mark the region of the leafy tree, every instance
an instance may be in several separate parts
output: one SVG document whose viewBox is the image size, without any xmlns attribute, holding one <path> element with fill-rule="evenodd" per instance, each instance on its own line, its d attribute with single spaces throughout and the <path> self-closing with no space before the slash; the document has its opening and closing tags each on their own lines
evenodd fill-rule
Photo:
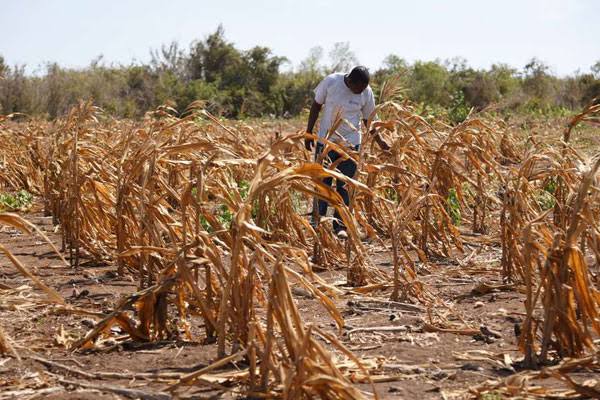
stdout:
<svg viewBox="0 0 600 400">
<path fill-rule="evenodd" d="M 184 78 L 186 75 L 186 57 L 184 51 L 180 48 L 178 43 L 173 40 L 170 44 L 161 46 L 160 50 L 151 50 L 150 53 L 151 57 L 150 66 L 151 70 L 157 73 L 170 72 L 174 74 L 180 78 Z"/>
<path fill-rule="evenodd" d="M 469 83 L 464 88 L 464 98 L 466 103 L 478 110 L 482 109 L 491 104 L 498 101 L 500 98 L 500 93 L 494 80 L 486 71 L 478 71 L 473 73 L 473 76 Z"/>
<path fill-rule="evenodd" d="M 301 61 L 299 69 L 300 73 L 306 72 L 319 74 L 322 72 L 322 68 L 321 64 L 323 56 L 323 49 L 321 46 L 317 46 L 310 49 L 308 55 L 305 59 Z"/>
<path fill-rule="evenodd" d="M 600 79 L 600 60 L 598 60 L 591 68 L 592 73 L 596 79 Z"/>
<path fill-rule="evenodd" d="M 493 64 L 490 69 L 489 74 L 491 79 L 493 80 L 500 95 L 501 96 L 507 96 L 519 89 L 520 82 L 517 74 L 517 70 L 505 64 Z"/>
<path fill-rule="evenodd" d="M 381 68 L 376 71 L 373 75 L 375 81 L 382 82 L 389 79 L 393 77 L 397 78 L 400 77 L 406 78 L 406 77 L 410 72 L 411 68 L 406 60 L 394 54 L 390 54 L 384 58 Z"/>
<path fill-rule="evenodd" d="M 466 59 L 462 57 L 454 57 L 449 59 L 444 62 L 447 70 L 452 74 L 459 74 L 465 71 L 472 70 L 468 67 L 468 63 Z"/>
<path fill-rule="evenodd" d="M 223 27 L 219 26 L 217 30 L 204 40 L 193 43 L 187 64 L 189 75 L 192 81 L 200 80 L 209 84 L 213 84 L 221 91 L 227 94 L 220 105 L 227 116 L 236 117 L 245 115 L 257 116 L 270 111 L 268 99 L 279 75 L 279 68 L 286 58 L 273 56 L 269 48 L 258 46 L 246 51 L 240 51 L 231 43 L 226 40 Z"/>
<path fill-rule="evenodd" d="M 281 73 L 274 89 L 273 101 L 275 114 L 280 116 L 297 115 L 310 105 L 313 97 L 313 90 L 323 78 L 327 70 L 322 65 L 322 61 L 324 52 L 322 47 L 318 46 L 310 49 L 307 57 L 301 62 L 297 71 Z"/>
<path fill-rule="evenodd" d="M 447 106 L 450 101 L 450 94 L 446 89 L 449 76 L 448 72 L 444 66 L 437 61 L 425 62 L 418 61 L 413 65 L 410 80 L 410 84 L 409 89 L 411 98 L 418 102 L 431 103 L 438 105 Z"/>
<path fill-rule="evenodd" d="M 135 106 L 136 110 L 142 111 L 151 109 L 156 103 L 156 96 L 154 88 L 155 75 L 151 70 L 149 66 L 131 66 L 126 71 L 126 77 L 125 77 L 127 84 L 122 91 L 122 95 L 131 99 Z M 139 112 L 134 111 L 134 114 Z"/>
<path fill-rule="evenodd" d="M 234 70 L 238 68 L 241 61 L 241 54 L 232 43 L 226 41 L 223 26 L 220 24 L 216 31 L 204 40 L 193 43 L 188 60 L 188 68 L 191 79 L 203 79 L 209 83 L 217 81 L 223 74 L 227 70 Z"/>
<path fill-rule="evenodd" d="M 581 93 L 580 106 L 587 105 L 595 100 L 595 104 L 600 104 L 600 78 L 595 78 L 590 75 L 585 75 L 581 78 L 582 82 L 580 83 L 581 89 Z"/>
<path fill-rule="evenodd" d="M 16 65 L 12 68 L 7 67 L 2 61 L 3 76 L 0 82 L 0 109 L 4 114 L 8 114 L 16 112 L 20 112 L 27 113 L 31 111 L 32 100 L 31 81 L 26 75 L 24 65 Z"/>
<path fill-rule="evenodd" d="M 149 64 L 106 65 L 102 56 L 96 57 L 87 68 L 75 69 L 64 68 L 55 63 L 48 64 L 42 75 L 27 75 L 24 65 L 11 67 L 0 56 L 0 113 L 18 112 L 53 118 L 63 115 L 81 99 L 89 99 L 112 115 L 136 118 L 161 104 L 169 104 L 183 112 L 194 100 L 204 100 L 209 111 L 228 117 L 291 116 L 303 113 L 313 96 L 313 90 L 326 73 L 333 71 L 347 71 L 359 62 L 347 42 L 336 42 L 325 61 L 323 47 L 313 47 L 296 70 L 280 71 L 287 59 L 277 56 L 267 47 L 258 46 L 242 50 L 226 39 L 223 27 L 219 26 L 214 32 L 185 49 L 173 42 L 152 51 Z M 444 115 L 452 122 L 461 122 L 472 107 L 481 109 L 492 103 L 498 103 L 501 112 L 561 112 L 565 109 L 579 109 L 600 96 L 600 60 L 591 67 L 591 72 L 560 78 L 553 75 L 547 65 L 534 58 L 520 72 L 504 64 L 496 64 L 488 69 L 472 69 L 462 57 L 444 61 L 417 61 L 411 64 L 399 56 L 393 54 L 386 57 L 380 69 L 372 71 L 372 85 L 377 95 L 382 82 L 394 78 L 402 90 L 402 95 L 415 103 L 425 116 Z"/>
<path fill-rule="evenodd" d="M 8 70 L 8 66 L 5 63 L 4 57 L 0 55 L 0 78 L 1 80 L 3 76 L 4 77 Z"/>
<path fill-rule="evenodd" d="M 538 59 L 534 58 L 524 67 L 524 72 L 525 76 L 523 82 L 523 91 L 530 96 L 528 107 L 535 109 L 546 109 L 551 105 L 556 89 L 553 78 L 549 73 L 549 67 Z"/>
<path fill-rule="evenodd" d="M 355 54 L 350 48 L 349 42 L 338 42 L 334 44 L 332 49 L 329 53 L 330 64 L 329 69 L 328 67 L 329 72 L 346 72 L 350 70 L 359 63 Z"/>
<path fill-rule="evenodd" d="M 387 70 L 391 72 L 404 72 L 408 70 L 409 66 L 406 60 L 394 54 L 389 54 L 383 61 L 383 69 Z"/>
</svg>

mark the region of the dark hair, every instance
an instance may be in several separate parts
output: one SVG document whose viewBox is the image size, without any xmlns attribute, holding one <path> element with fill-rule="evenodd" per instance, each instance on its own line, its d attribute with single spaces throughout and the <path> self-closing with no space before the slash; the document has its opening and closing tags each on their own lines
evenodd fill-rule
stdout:
<svg viewBox="0 0 600 400">
<path fill-rule="evenodd" d="M 361 83 L 365 85 L 369 85 L 370 76 L 369 72 L 367 68 L 363 66 L 358 66 L 354 68 L 353 68 L 351 72 L 348 74 L 348 78 L 351 82 L 356 83 Z"/>
</svg>

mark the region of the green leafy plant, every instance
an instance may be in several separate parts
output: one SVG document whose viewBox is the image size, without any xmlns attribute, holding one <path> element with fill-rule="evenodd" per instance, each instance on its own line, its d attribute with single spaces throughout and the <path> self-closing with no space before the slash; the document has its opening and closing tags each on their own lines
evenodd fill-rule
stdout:
<svg viewBox="0 0 600 400">
<path fill-rule="evenodd" d="M 446 209 L 452 220 L 453 224 L 457 226 L 461 224 L 461 214 L 460 203 L 458 198 L 457 193 L 455 188 L 450 188 L 448 196 L 446 202 Z"/>
<path fill-rule="evenodd" d="M 387 199 L 393 201 L 397 203 L 399 202 L 399 199 L 398 194 L 394 188 L 392 187 L 386 187 L 384 190 L 386 200 Z"/>
<path fill-rule="evenodd" d="M 233 214 L 225 204 L 223 204 L 219 206 L 218 211 L 216 218 L 221 224 L 224 227 L 228 229 L 230 227 L 232 219 L 233 219 Z"/>
<path fill-rule="evenodd" d="M 221 204 L 216 208 L 215 215 L 217 220 L 225 229 L 229 228 L 233 219 L 234 215 L 230 209 L 225 204 Z M 244 201 L 248 196 L 250 187 L 250 183 L 246 180 L 242 180 L 237 183 L 238 189 L 241 197 Z M 212 233 L 213 229 L 208 222 L 204 216 L 200 216 L 200 222 L 205 230 Z M 255 218 L 258 212 L 258 207 L 256 203 L 252 208 L 252 217 Z M 192 195 L 196 195 L 196 190 L 195 187 L 192 191 Z"/>
<path fill-rule="evenodd" d="M 496 392 L 491 392 L 489 393 L 485 393 L 481 395 L 481 400 L 502 400 L 503 398 L 503 397 L 500 393 Z"/>
<path fill-rule="evenodd" d="M 536 200 L 539 205 L 542 209 L 542 210 L 546 210 L 550 209 L 554 207 L 556 203 L 556 199 L 554 195 L 557 187 L 557 181 L 553 178 L 549 178 L 545 183 L 544 188 L 538 192 Z"/>
<path fill-rule="evenodd" d="M 13 194 L 11 193 L 4 193 L 0 194 L 0 211 L 5 210 L 11 211 L 28 209 L 32 205 L 33 201 L 33 195 L 28 192 L 24 190 L 22 190 Z"/>
<path fill-rule="evenodd" d="M 451 97 L 451 102 L 448 113 L 448 116 L 453 123 L 457 124 L 463 122 L 467 117 L 471 108 L 466 104 L 464 93 L 460 90 L 457 90 Z"/>
<path fill-rule="evenodd" d="M 247 198 L 249 191 L 250 187 L 250 183 L 249 182 L 245 180 L 242 180 L 236 183 L 239 189 L 240 194 L 243 200 L 244 200 Z"/>
</svg>

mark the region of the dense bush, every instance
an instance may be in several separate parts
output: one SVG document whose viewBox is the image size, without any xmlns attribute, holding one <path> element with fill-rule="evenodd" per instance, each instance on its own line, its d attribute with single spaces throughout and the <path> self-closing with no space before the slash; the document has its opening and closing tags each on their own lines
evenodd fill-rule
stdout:
<svg viewBox="0 0 600 400">
<path fill-rule="evenodd" d="M 266 116 L 297 116 L 310 102 L 313 89 L 328 72 L 348 69 L 358 61 L 346 43 L 336 43 L 329 53 L 329 64 L 322 64 L 323 48 L 315 47 L 297 69 L 281 71 L 287 59 L 273 55 L 269 48 L 258 46 L 241 51 L 225 38 L 223 27 L 219 28 L 205 39 L 193 42 L 188 50 L 182 50 L 176 42 L 151 52 L 151 60 L 147 65 L 107 66 L 100 57 L 83 69 L 64 68 L 54 63 L 46 64 L 43 75 L 26 75 L 25 66 L 9 66 L 0 55 L 0 114 L 21 113 L 52 118 L 62 115 L 81 99 L 93 99 L 96 104 L 114 116 L 135 118 L 162 104 L 167 104 L 182 112 L 195 100 L 204 100 L 208 109 L 216 114 L 236 118 Z M 373 86 L 376 92 L 383 81 L 395 76 L 403 89 L 402 94 L 429 112 L 446 114 L 452 122 L 461 122 L 472 108 L 479 111 L 493 104 L 497 111 L 545 114 L 580 108 L 600 96 L 600 61 L 590 68 L 590 72 L 562 78 L 552 75 L 546 65 L 535 58 L 520 71 L 499 63 L 484 71 L 470 68 L 465 60 L 459 58 L 446 61 L 417 61 L 411 64 L 396 55 L 389 55 L 379 69 L 373 72 Z"/>
</svg>

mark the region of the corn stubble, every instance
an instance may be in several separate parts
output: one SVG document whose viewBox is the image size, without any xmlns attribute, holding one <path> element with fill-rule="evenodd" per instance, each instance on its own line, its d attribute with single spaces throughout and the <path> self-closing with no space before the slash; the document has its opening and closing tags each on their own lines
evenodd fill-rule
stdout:
<svg viewBox="0 0 600 400">
<path fill-rule="evenodd" d="M 274 395 L 289 399 L 304 398 L 356 399 L 371 396 L 354 388 L 347 370 L 338 366 L 343 359 L 351 361 L 364 383 L 371 378 L 358 359 L 334 336 L 302 320 L 289 285 L 300 285 L 322 304 L 340 330 L 345 323 L 334 302 L 343 290 L 324 281 L 314 270 L 308 255 L 314 255 L 322 268 L 347 268 L 347 287 L 364 292 L 391 287 L 390 299 L 421 303 L 429 309 L 430 329 L 454 329 L 439 309 L 451 310 L 419 280 L 416 258 L 423 264 L 463 253 L 465 243 L 484 234 L 498 238 L 502 247 L 502 279 L 524 286 L 526 315 L 519 341 L 527 366 L 536 367 L 554 357 L 579 357 L 594 349 L 593 334 L 600 334 L 599 308 L 600 296 L 589 267 L 600 257 L 597 173 L 600 161 L 589 161 L 567 143 L 576 123 L 597 123 L 598 107 L 590 106 L 570 122 L 560 150 L 534 145 L 526 150 L 501 122 L 472 116 L 456 127 L 430 122 L 415 114 L 410 104 L 388 100 L 377 108 L 382 120 L 372 123 L 393 146 L 390 152 L 380 152 L 366 136 L 360 155 L 347 153 L 343 156 L 360 159 L 360 174 L 352 180 L 312 160 L 302 146 L 305 134 L 274 135 L 257 127 L 220 121 L 195 103 L 182 119 L 166 106 L 149 113 L 141 123 L 109 120 L 90 103 L 82 103 L 56 123 L 30 122 L 24 127 L 5 121 L 0 126 L 0 135 L 7 144 L 2 150 L 1 186 L 10 189 L 26 188 L 42 196 L 46 210 L 61 227 L 63 246 L 75 268 L 82 257 L 115 264 L 116 272 L 135 276 L 140 290 L 121 300 L 112 312 L 105 315 L 73 348 L 94 348 L 116 324 L 134 340 L 152 341 L 182 336 L 190 340 L 217 341 L 218 366 L 243 356 L 248 366 L 234 376 L 251 396 Z M 313 229 L 306 218 L 313 196 L 327 200 L 341 215 L 350 235 L 345 247 L 332 235 L 328 221 Z M 373 265 L 361 236 L 390 245 L 393 258 L 393 276 Z M 349 210 L 337 193 L 321 182 L 327 175 L 343 181 L 351 190 L 354 202 Z M 187 375 L 171 387 L 208 383 L 203 377 L 211 368 Z M 539 203 L 539 195 L 552 182 L 551 208 Z M 192 329 L 190 320 L 200 316 L 205 326 L 202 335 Z M 6 338 L 0 333 L 0 350 L 8 351 Z M 330 350 L 317 338 L 328 339 Z"/>
</svg>

